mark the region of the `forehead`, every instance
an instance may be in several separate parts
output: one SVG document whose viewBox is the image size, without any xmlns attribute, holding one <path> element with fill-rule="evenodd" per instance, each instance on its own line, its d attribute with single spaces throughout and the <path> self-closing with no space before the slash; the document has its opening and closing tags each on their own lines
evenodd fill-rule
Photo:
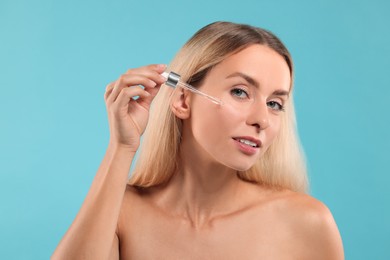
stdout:
<svg viewBox="0 0 390 260">
<path fill-rule="evenodd" d="M 242 73 L 252 78 L 259 83 L 260 87 L 267 88 L 277 88 L 283 90 L 289 91 L 291 79 L 288 65 L 284 58 L 278 53 L 269 47 L 268 46 L 255 44 L 257 45 L 252 45 L 244 49 L 239 52 L 229 56 L 220 63 L 213 67 L 210 73 L 210 77 L 216 76 L 220 79 L 229 77 L 229 75 L 236 73 Z"/>
</svg>

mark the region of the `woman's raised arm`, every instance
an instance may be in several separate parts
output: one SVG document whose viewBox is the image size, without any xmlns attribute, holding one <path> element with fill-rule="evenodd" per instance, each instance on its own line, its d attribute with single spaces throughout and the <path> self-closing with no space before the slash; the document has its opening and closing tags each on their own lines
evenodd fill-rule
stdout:
<svg viewBox="0 0 390 260">
<path fill-rule="evenodd" d="M 160 75 L 165 70 L 165 65 L 151 65 L 129 70 L 118 79 L 108 85 L 104 96 L 108 114 L 110 133 L 110 141 L 106 153 L 98 170 L 88 193 L 75 219 L 52 255 L 52 259 L 107 259 L 117 254 L 112 250 L 113 244 L 118 243 L 116 232 L 117 223 L 126 186 L 131 163 L 139 146 L 140 138 L 146 127 L 149 115 L 149 107 L 165 78 Z M 139 99 L 133 99 L 136 95 Z"/>
</svg>

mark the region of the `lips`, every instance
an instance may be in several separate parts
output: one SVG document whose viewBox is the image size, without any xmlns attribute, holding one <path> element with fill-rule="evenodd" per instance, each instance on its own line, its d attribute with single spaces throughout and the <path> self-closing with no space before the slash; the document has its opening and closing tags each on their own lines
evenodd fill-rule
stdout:
<svg viewBox="0 0 390 260">
<path fill-rule="evenodd" d="M 241 136 L 237 137 L 233 137 L 233 139 L 243 144 L 250 146 L 254 148 L 259 148 L 263 145 L 262 144 L 260 140 L 253 137 L 247 136 Z"/>
</svg>

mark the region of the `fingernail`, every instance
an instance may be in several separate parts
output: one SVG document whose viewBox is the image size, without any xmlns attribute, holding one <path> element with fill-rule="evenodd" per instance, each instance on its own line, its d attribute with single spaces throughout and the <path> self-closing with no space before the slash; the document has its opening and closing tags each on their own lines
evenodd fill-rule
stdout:
<svg viewBox="0 0 390 260">
<path fill-rule="evenodd" d="M 159 76 L 162 82 L 168 81 L 167 80 L 167 78 L 161 75 Z"/>
<path fill-rule="evenodd" d="M 159 64 L 156 66 L 160 69 L 165 69 L 166 67 L 166 65 L 164 64 Z"/>
</svg>

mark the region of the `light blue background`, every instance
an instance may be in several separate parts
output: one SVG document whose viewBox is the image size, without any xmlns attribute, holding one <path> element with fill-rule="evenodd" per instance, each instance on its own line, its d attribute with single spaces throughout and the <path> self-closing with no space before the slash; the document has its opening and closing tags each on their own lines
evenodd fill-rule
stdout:
<svg viewBox="0 0 390 260">
<path fill-rule="evenodd" d="M 257 1 L 253 0 L 227 1 L 193 0 L 191 4 L 181 1 L 40 1 L 0 0 L 0 84 L 1 88 L 0 117 L 0 259 L 48 259 L 77 213 L 104 154 L 109 135 L 103 95 L 107 84 L 130 68 L 152 63 L 168 63 L 180 47 L 196 30 L 213 21 L 226 20 L 255 25 L 271 30 L 283 40 L 292 53 L 296 68 L 296 102 L 300 135 L 308 158 L 313 196 L 326 203 L 333 213 L 342 235 L 347 259 L 390 259 L 390 166 L 389 110 L 390 26 L 389 1 Z"/>
</svg>

